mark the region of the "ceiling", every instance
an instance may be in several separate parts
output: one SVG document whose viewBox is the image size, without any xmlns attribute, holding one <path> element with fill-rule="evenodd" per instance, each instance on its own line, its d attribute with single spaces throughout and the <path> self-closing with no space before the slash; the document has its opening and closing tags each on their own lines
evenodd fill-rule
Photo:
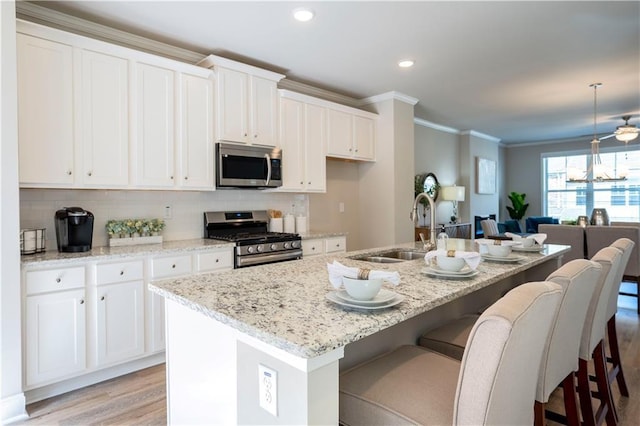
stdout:
<svg viewBox="0 0 640 426">
<path fill-rule="evenodd" d="M 640 1 L 583 1 L 492 2 L 422 1 L 405 2 L 389 1 L 256 2 L 238 1 L 82 1 L 62 2 L 46 1 L 37 4 L 200 53 L 226 56 L 286 74 L 288 79 L 358 98 L 396 91 L 418 99 L 414 116 L 458 130 L 473 130 L 499 139 L 505 144 L 557 140 L 584 137 L 587 142 L 593 133 L 593 91 L 588 84 L 599 82 L 604 84 L 598 91 L 598 134 L 610 134 L 622 123 L 621 115 L 633 115 L 630 124 L 640 125 Z M 315 11 L 315 19 L 304 24 L 293 20 L 291 10 L 302 5 Z M 412 58 L 416 65 L 408 69 L 398 68 L 397 61 Z"/>
</svg>

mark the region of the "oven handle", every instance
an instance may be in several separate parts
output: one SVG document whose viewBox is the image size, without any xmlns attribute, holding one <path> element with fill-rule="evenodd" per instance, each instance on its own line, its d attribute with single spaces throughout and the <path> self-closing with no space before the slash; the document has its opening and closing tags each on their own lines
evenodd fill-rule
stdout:
<svg viewBox="0 0 640 426">
<path fill-rule="evenodd" d="M 251 256 L 236 256 L 237 263 L 237 267 L 251 266 L 265 263 L 269 263 L 284 260 L 293 260 L 297 259 L 302 258 L 303 253 L 301 249 L 296 250 L 291 250 L 284 252 L 280 253 L 268 254 L 263 254 Z"/>
<path fill-rule="evenodd" d="M 271 171 L 272 173 L 271 166 L 270 156 L 267 152 L 265 155 L 265 157 L 267 161 L 267 171 L 266 184 L 264 185 L 269 185 L 270 179 L 271 181 Z"/>
</svg>

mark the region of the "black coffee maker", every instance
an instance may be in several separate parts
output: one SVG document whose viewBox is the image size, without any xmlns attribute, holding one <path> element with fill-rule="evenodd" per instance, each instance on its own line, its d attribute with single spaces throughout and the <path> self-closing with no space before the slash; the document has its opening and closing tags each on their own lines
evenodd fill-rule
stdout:
<svg viewBox="0 0 640 426">
<path fill-rule="evenodd" d="M 92 213 L 79 207 L 65 207 L 55 213 L 55 224 L 58 252 L 85 252 L 91 250 L 94 218 Z"/>
</svg>

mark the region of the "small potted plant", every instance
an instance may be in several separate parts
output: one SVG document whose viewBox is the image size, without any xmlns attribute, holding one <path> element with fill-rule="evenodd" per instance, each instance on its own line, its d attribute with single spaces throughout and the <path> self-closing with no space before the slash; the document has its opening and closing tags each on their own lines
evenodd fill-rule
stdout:
<svg viewBox="0 0 640 426">
<path fill-rule="evenodd" d="M 525 203 L 526 194 L 522 193 L 512 192 L 508 196 L 513 206 L 508 206 L 506 207 L 509 213 L 510 218 L 516 220 L 520 222 L 525 215 L 529 205 L 528 203 Z"/>
</svg>

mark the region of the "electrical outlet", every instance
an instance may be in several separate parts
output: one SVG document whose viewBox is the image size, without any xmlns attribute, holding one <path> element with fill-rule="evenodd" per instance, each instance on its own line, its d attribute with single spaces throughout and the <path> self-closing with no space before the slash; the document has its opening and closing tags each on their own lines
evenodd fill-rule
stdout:
<svg viewBox="0 0 640 426">
<path fill-rule="evenodd" d="M 164 219 L 172 219 L 172 208 L 169 204 L 168 206 L 165 206 L 164 211 Z"/>
<path fill-rule="evenodd" d="M 274 416 L 277 417 L 277 372 L 259 363 L 259 403 L 261 407 Z"/>
</svg>

